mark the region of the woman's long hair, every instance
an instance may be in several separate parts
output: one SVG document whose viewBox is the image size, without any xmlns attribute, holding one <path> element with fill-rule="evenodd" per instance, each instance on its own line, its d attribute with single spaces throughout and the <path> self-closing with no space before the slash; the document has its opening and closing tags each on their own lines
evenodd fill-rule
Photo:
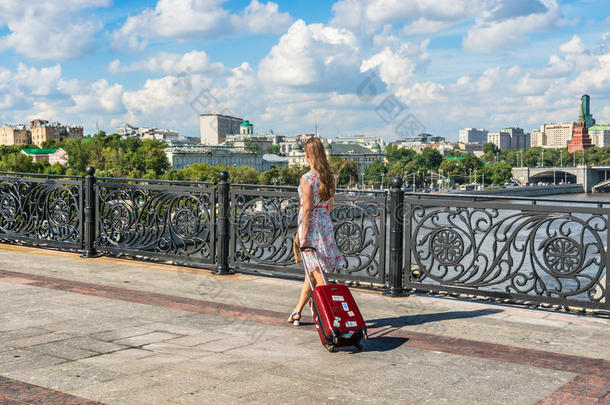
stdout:
<svg viewBox="0 0 610 405">
<path fill-rule="evenodd" d="M 336 189 L 334 177 L 331 171 L 330 167 L 323 144 L 319 138 L 311 137 L 305 144 L 305 150 L 309 157 L 313 169 L 318 172 L 321 184 L 319 194 L 321 201 L 326 201 L 333 197 Z"/>
</svg>

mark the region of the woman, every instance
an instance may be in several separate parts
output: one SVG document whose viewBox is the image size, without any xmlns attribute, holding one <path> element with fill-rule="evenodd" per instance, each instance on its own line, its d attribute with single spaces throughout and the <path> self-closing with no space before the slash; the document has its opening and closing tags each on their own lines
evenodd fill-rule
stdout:
<svg viewBox="0 0 610 405">
<path fill-rule="evenodd" d="M 312 269 L 313 280 L 314 286 L 323 281 L 320 271 L 327 273 L 336 270 L 340 270 L 344 262 L 344 258 L 338 249 L 334 236 L 334 232 L 330 217 L 334 201 L 335 183 L 323 145 L 319 138 L 310 138 L 305 145 L 305 158 L 312 169 L 301 177 L 298 191 L 300 200 L 298 236 L 301 247 L 314 247 L 320 260 L 321 270 L 312 250 L 306 250 L 302 252 L 302 258 L 307 264 L 306 269 Z M 303 285 L 299 300 L 288 321 L 298 325 L 301 318 L 301 312 L 311 295 L 311 288 L 306 277 Z"/>
</svg>

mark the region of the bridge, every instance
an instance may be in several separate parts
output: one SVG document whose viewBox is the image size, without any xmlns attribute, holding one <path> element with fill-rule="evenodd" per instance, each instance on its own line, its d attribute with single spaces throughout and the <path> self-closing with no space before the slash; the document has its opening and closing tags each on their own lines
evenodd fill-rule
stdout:
<svg viewBox="0 0 610 405">
<path fill-rule="evenodd" d="M 590 166 L 581 165 L 577 166 L 556 166 L 534 167 L 517 167 L 512 169 L 513 178 L 528 182 L 571 183 L 582 184 L 586 192 L 606 191 L 610 191 L 610 165 Z"/>
</svg>

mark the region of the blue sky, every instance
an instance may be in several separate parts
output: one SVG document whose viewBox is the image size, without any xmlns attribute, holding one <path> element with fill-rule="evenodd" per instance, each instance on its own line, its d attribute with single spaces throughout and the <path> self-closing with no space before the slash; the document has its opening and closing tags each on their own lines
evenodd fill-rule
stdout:
<svg viewBox="0 0 610 405">
<path fill-rule="evenodd" d="M 110 132 L 125 121 L 137 126 L 171 128 L 190 136 L 198 136 L 198 113 L 227 112 L 253 121 L 256 132 L 269 130 L 288 135 L 311 131 L 316 121 L 323 137 L 363 133 L 393 140 L 423 130 L 455 140 L 461 127 L 498 128 L 518 125 L 530 131 L 543 123 L 576 120 L 580 94 L 591 94 L 593 114 L 599 122 L 610 121 L 610 23 L 606 0 L 338 0 L 334 1 L 194 0 L 30 0 L 3 0 L 0 6 L 0 123 L 24 123 L 36 117 L 83 125 L 89 134 L 97 127 Z"/>
</svg>

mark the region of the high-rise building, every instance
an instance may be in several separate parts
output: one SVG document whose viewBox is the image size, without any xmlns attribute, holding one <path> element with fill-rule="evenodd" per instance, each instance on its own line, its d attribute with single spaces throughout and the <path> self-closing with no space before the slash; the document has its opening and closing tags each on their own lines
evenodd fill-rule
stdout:
<svg viewBox="0 0 610 405">
<path fill-rule="evenodd" d="M 574 123 L 552 123 L 550 124 L 545 124 L 541 126 L 541 131 L 543 131 L 545 135 L 545 143 L 539 146 L 550 148 L 565 148 L 572 136 L 574 128 Z"/>
<path fill-rule="evenodd" d="M 240 126 L 244 121 L 243 119 L 235 117 L 218 114 L 202 114 L 200 117 L 200 137 L 202 145 L 218 145 L 224 142 L 227 135 L 240 133 Z"/>
<path fill-rule="evenodd" d="M 506 150 L 511 149 L 511 142 L 510 133 L 503 131 L 498 131 L 496 132 L 489 132 L 487 138 L 487 142 L 495 144 L 500 150 Z"/>
<path fill-rule="evenodd" d="M 524 132 L 523 128 L 513 127 L 504 128 L 500 131 L 509 133 L 510 139 L 510 148 L 515 150 L 527 148 L 530 146 L 530 134 Z"/>
<path fill-rule="evenodd" d="M 487 130 L 483 129 L 468 128 L 464 128 L 459 131 L 459 142 L 464 144 L 473 143 L 479 143 L 483 144 L 487 142 L 488 132 Z"/>
</svg>

